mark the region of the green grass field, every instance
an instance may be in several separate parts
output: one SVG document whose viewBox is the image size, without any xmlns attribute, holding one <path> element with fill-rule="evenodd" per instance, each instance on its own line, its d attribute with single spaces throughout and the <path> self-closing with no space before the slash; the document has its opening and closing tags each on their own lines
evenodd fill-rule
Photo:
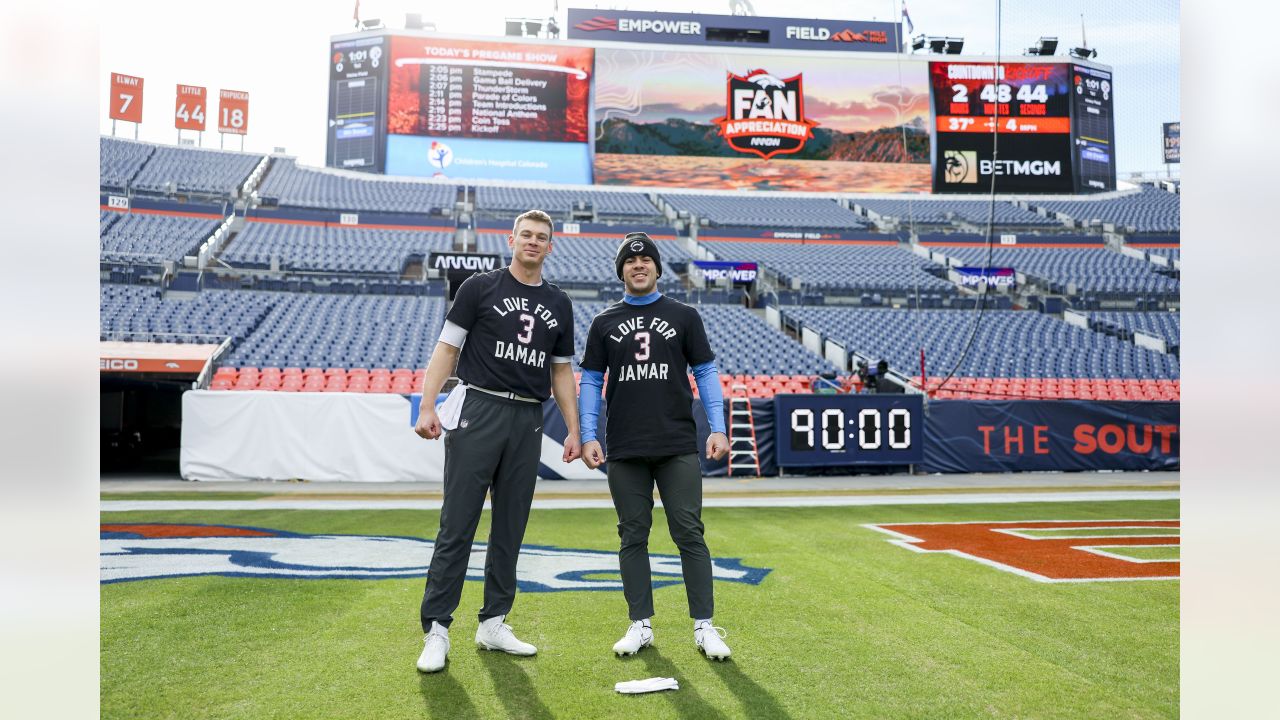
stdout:
<svg viewBox="0 0 1280 720">
<path fill-rule="evenodd" d="M 482 583 L 468 581 L 453 626 L 449 666 L 441 674 L 421 675 L 413 666 L 423 642 L 417 618 L 422 579 L 326 580 L 190 577 L 101 585 L 101 705 L 103 718 L 983 718 L 1176 718 L 1179 700 L 1179 581 L 1173 580 L 1044 584 L 952 555 L 911 553 L 863 523 L 971 521 L 1178 518 L 1176 500 L 1108 503 L 709 509 L 704 514 L 711 553 L 772 570 L 761 584 L 716 583 L 717 623 L 727 629 L 732 661 L 709 663 L 694 647 L 682 584 L 656 589 L 655 646 L 627 659 L 616 659 L 610 648 L 627 626 L 622 592 L 521 592 L 509 620 L 521 638 L 539 646 L 537 657 L 521 658 L 477 650 L 472 641 Z M 438 514 L 426 511 L 257 511 L 105 512 L 103 523 L 155 522 L 241 525 L 304 532 L 433 537 Z M 567 548 L 617 550 L 612 510 L 534 510 L 525 543 Z M 653 676 L 676 677 L 680 690 L 639 696 L 618 695 L 613 683 Z M 674 554 L 660 510 L 655 515 L 651 552 Z"/>
</svg>

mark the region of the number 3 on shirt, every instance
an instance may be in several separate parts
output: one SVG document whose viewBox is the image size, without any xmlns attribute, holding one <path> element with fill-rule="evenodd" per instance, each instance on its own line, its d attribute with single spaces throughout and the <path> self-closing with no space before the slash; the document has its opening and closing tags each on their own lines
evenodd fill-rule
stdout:
<svg viewBox="0 0 1280 720">
<path fill-rule="evenodd" d="M 634 338 L 637 342 L 641 343 L 642 349 L 634 354 L 637 361 L 644 361 L 648 359 L 650 355 L 650 333 L 647 331 L 640 331 L 635 334 Z"/>
<path fill-rule="evenodd" d="M 526 314 L 522 314 L 518 317 L 524 326 L 524 331 L 517 335 L 517 340 L 522 344 L 527 344 L 531 341 L 532 335 L 532 330 L 534 325 L 535 319 L 532 315 Z"/>
</svg>

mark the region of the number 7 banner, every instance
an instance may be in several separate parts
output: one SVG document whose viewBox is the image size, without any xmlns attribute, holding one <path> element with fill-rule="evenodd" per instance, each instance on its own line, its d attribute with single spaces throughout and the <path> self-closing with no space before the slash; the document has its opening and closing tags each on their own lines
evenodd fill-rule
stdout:
<svg viewBox="0 0 1280 720">
<path fill-rule="evenodd" d="M 109 108 L 109 117 L 114 120 L 122 120 L 140 124 L 142 117 L 143 93 L 144 78 L 125 75 L 112 72 L 111 77 Z"/>
<path fill-rule="evenodd" d="M 203 132 L 206 127 L 206 87 L 177 84 L 175 110 L 175 127 L 180 130 L 193 130 Z"/>
<path fill-rule="evenodd" d="M 219 103 L 218 128 L 220 133 L 247 134 L 249 94 L 247 92 L 231 90 L 220 90 Z"/>
</svg>

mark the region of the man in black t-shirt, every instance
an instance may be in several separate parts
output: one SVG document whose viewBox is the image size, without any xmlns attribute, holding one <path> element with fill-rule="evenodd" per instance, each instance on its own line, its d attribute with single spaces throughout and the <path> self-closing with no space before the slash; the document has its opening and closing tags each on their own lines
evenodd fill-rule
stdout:
<svg viewBox="0 0 1280 720">
<path fill-rule="evenodd" d="M 605 462 L 604 450 L 595 436 L 602 384 L 608 372 L 607 413 L 608 482 L 618 518 L 620 568 L 631 625 L 613 649 L 619 655 L 634 654 L 654 641 L 650 619 L 654 613 L 648 547 L 655 482 L 661 495 L 672 538 L 679 550 L 696 645 L 707 657 L 723 660 L 731 653 L 712 621 L 713 597 L 711 563 L 701 520 L 702 482 L 688 373 L 693 373 L 711 430 L 706 445 L 707 458 L 722 459 L 728 451 L 719 378 L 702 320 L 695 309 L 664 296 L 655 289 L 662 269 L 658 247 L 646 233 L 630 233 L 621 244 L 614 263 L 617 275 L 625 283 L 625 297 L 593 319 L 581 365 L 580 404 L 584 462 L 593 469 Z"/>
<path fill-rule="evenodd" d="M 416 667 L 426 673 L 443 669 L 449 648 L 448 629 L 460 598 L 475 534 L 487 493 L 491 496 L 492 518 L 484 575 L 484 600 L 475 642 L 482 648 L 532 656 L 537 648 L 518 639 L 504 620 L 513 603 L 516 590 L 516 564 L 531 505 L 542 446 L 542 403 L 553 393 L 568 428 L 562 459 L 567 464 L 580 456 L 575 391 L 571 364 L 574 348 L 572 306 L 565 292 L 542 279 L 542 265 L 552 249 L 552 219 L 545 213 L 532 209 L 517 218 L 508 242 L 513 256 L 509 267 L 471 276 L 460 285 L 426 372 L 416 431 L 423 438 L 436 439 L 447 429 L 441 518 L 419 615 L 426 638 Z M 454 368 L 460 381 L 437 413 L 435 400 Z"/>
</svg>

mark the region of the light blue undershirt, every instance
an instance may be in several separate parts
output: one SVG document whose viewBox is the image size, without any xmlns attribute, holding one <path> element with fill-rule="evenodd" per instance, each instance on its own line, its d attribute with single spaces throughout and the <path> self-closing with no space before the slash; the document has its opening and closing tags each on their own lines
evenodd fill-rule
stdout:
<svg viewBox="0 0 1280 720">
<path fill-rule="evenodd" d="M 699 391 L 699 398 L 707 417 L 711 432 L 726 433 L 723 415 L 723 397 L 717 368 L 713 360 L 690 367 Z M 601 371 L 582 369 L 579 391 L 579 411 L 581 439 L 583 443 L 595 440 L 605 374 Z M 663 296 L 656 290 L 645 296 L 624 296 L 623 301 L 629 304 L 641 306 L 651 304 Z"/>
</svg>

